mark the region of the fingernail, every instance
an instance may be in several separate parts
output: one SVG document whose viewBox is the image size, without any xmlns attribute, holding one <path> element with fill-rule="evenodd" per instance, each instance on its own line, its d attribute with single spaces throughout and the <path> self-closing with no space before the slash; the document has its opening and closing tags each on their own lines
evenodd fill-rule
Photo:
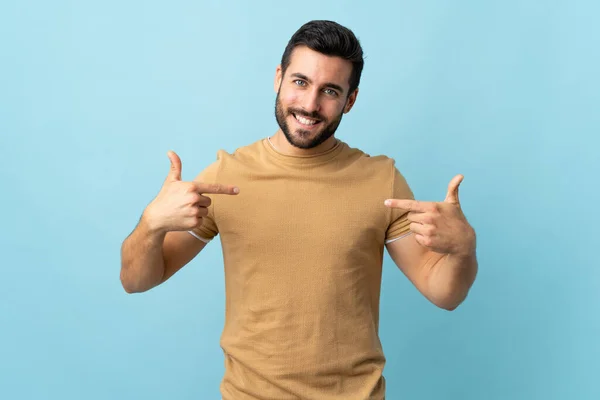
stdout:
<svg viewBox="0 0 600 400">
<path fill-rule="evenodd" d="M 239 193 L 239 189 L 238 187 L 234 187 L 233 190 L 234 193 L 237 194 Z"/>
<path fill-rule="evenodd" d="M 389 200 L 385 200 L 384 204 L 387 206 L 391 205 L 391 201 Z"/>
</svg>

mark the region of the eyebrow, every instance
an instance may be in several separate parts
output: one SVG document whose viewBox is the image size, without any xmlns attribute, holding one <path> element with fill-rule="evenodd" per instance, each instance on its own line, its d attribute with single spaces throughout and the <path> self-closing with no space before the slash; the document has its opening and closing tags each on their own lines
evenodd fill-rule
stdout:
<svg viewBox="0 0 600 400">
<path fill-rule="evenodd" d="M 334 83 L 329 82 L 322 85 L 336 90 L 340 92 L 340 93 L 344 93 L 344 89 L 339 85 Z M 290 75 L 292 76 L 290 77 L 294 77 L 302 79 L 312 84 L 312 81 L 306 76 L 300 73 L 294 73 Z"/>
</svg>

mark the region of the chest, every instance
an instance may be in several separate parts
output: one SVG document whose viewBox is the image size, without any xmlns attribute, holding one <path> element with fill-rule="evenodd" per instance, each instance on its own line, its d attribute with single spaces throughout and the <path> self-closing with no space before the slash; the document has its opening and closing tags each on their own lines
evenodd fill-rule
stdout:
<svg viewBox="0 0 600 400">
<path fill-rule="evenodd" d="M 359 180 L 341 183 L 329 178 L 312 178 L 291 180 L 281 177 L 272 177 L 240 183 L 240 195 L 219 198 L 215 211 L 215 220 L 223 241 L 235 241 L 238 246 L 249 246 L 254 249 L 279 241 L 284 241 L 292 248 L 312 249 L 325 251 L 333 247 L 338 247 L 344 243 L 350 247 L 359 243 L 375 245 L 383 242 L 389 218 L 388 210 L 383 203 L 387 194 L 385 188 Z"/>
</svg>

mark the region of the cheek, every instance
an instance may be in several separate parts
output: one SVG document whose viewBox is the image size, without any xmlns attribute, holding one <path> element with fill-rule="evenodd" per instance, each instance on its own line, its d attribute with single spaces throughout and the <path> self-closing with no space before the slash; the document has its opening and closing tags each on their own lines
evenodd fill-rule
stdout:
<svg viewBox="0 0 600 400">
<path fill-rule="evenodd" d="M 331 103 L 322 106 L 321 114 L 326 115 L 329 120 L 331 120 L 337 118 L 344 110 L 344 105 L 341 105 L 338 103 L 331 102 Z"/>
<path fill-rule="evenodd" d="M 300 94 L 297 90 L 293 90 L 293 88 L 286 87 L 282 87 L 279 93 L 279 97 L 280 101 L 284 108 L 287 108 L 294 105 L 299 102 L 300 98 Z"/>
<path fill-rule="evenodd" d="M 293 92 L 291 92 L 284 94 L 282 97 L 283 104 L 287 106 L 293 105 L 297 102 L 299 97 L 298 97 L 297 93 Z"/>
</svg>

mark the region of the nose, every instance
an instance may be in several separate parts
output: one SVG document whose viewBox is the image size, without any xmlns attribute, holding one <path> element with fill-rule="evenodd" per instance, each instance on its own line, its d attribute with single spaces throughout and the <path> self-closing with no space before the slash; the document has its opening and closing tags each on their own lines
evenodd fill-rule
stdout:
<svg viewBox="0 0 600 400">
<path fill-rule="evenodd" d="M 320 94 L 318 90 L 309 90 L 304 92 L 304 94 L 301 103 L 303 110 L 309 113 L 320 112 L 320 98 L 319 94 Z"/>
</svg>

